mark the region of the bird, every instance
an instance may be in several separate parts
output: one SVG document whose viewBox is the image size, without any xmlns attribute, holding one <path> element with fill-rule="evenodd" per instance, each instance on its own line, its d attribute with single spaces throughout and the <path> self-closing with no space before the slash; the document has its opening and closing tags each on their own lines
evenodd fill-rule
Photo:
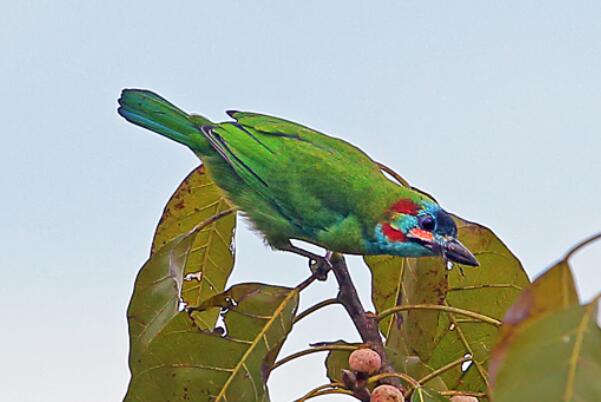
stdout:
<svg viewBox="0 0 601 402">
<path fill-rule="evenodd" d="M 364 152 L 345 140 L 333 137 L 297 123 L 269 115 L 231 110 L 225 112 L 233 120 L 215 123 L 198 114 L 188 114 L 156 93 L 143 89 L 124 89 L 119 99 L 118 113 L 129 122 L 152 131 L 188 147 L 200 158 L 210 176 L 226 197 L 251 223 L 273 249 L 295 253 L 308 258 L 320 279 L 331 266 L 328 255 L 320 256 L 293 244 L 294 239 L 325 248 L 330 253 L 362 255 L 391 255 L 405 257 L 441 256 L 448 261 L 470 266 L 478 266 L 477 258 L 457 239 L 457 227 L 451 216 L 433 198 L 418 190 L 393 182 L 382 172 L 381 167 Z"/>
</svg>

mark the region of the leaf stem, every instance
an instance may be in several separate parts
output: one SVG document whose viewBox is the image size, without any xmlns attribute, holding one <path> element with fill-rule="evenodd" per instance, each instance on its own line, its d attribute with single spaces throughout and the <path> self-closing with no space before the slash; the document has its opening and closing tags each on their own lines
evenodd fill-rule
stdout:
<svg viewBox="0 0 601 402">
<path fill-rule="evenodd" d="M 414 304 L 412 305 L 405 305 L 397 306 L 384 310 L 377 316 L 377 320 L 379 321 L 392 314 L 403 311 L 412 310 L 433 310 L 444 311 L 450 313 L 454 313 L 466 316 L 494 326 L 501 326 L 501 321 L 491 317 L 470 311 L 457 308 L 452 306 L 428 304 Z"/>
<path fill-rule="evenodd" d="M 468 354 L 474 358 L 475 354 L 472 348 L 466 338 L 461 327 L 457 322 L 457 320 L 454 314 L 450 312 L 449 317 L 452 323 L 456 327 L 455 329 L 460 340 Z M 482 379 L 488 390 L 490 386 L 488 378 L 488 374 L 486 371 L 477 360 L 472 360 L 473 365 L 475 366 L 478 373 Z M 462 374 L 461 378 L 466 375 L 467 371 Z"/>
<path fill-rule="evenodd" d="M 319 310 L 320 309 L 333 304 L 338 304 L 340 303 L 338 299 L 336 298 L 331 298 L 322 301 L 308 308 L 302 312 L 298 314 L 294 321 L 295 324 L 307 316 Z"/>
<path fill-rule="evenodd" d="M 345 386 L 341 383 L 335 382 L 332 383 L 324 384 L 314 388 L 309 391 L 304 395 L 300 398 L 295 400 L 294 402 L 303 402 L 312 397 L 321 391 L 329 389 L 341 388 Z"/>
<path fill-rule="evenodd" d="M 597 240 L 601 239 L 601 232 L 596 234 L 595 234 L 577 244 L 569 250 L 566 254 L 563 259 L 563 261 L 568 261 L 569 258 L 578 251 L 582 248 Z"/>
<path fill-rule="evenodd" d="M 189 232 L 190 233 L 200 230 L 209 225 L 229 214 L 236 212 L 237 208 L 230 208 L 228 209 L 220 212 L 201 222 L 194 226 Z"/>
<path fill-rule="evenodd" d="M 376 162 L 376 163 L 381 170 L 388 174 L 392 177 L 400 184 L 407 187 L 410 187 L 409 183 L 395 171 L 382 163 L 378 162 Z"/>
<path fill-rule="evenodd" d="M 311 275 L 306 279 L 296 286 L 296 288 L 299 292 L 303 290 L 313 283 L 317 278 L 315 275 Z"/>
<path fill-rule="evenodd" d="M 376 383 L 382 379 L 392 377 L 401 379 L 405 381 L 410 384 L 414 388 L 419 387 L 420 385 L 419 381 L 408 375 L 408 374 L 396 372 L 389 373 L 383 373 L 370 377 L 367 382 L 370 384 Z"/>
<path fill-rule="evenodd" d="M 486 393 L 480 392 L 461 391 L 457 390 L 449 390 L 445 391 L 440 391 L 441 396 L 472 396 L 478 398 L 488 398 L 488 396 Z"/>
<path fill-rule="evenodd" d="M 422 385 L 451 369 L 468 361 L 470 361 L 474 358 L 471 356 L 464 356 L 452 362 L 448 363 L 448 364 L 433 371 L 419 380 L 418 381 L 420 385 Z"/>
<path fill-rule="evenodd" d="M 306 400 L 321 396 L 333 394 L 341 394 L 345 395 L 354 396 L 353 392 L 345 389 L 339 388 L 332 388 L 330 389 L 326 389 L 322 390 L 298 400 L 294 402 L 297 402 L 306 401 Z"/>
<path fill-rule="evenodd" d="M 454 291 L 473 290 L 489 288 L 512 288 L 520 291 L 524 289 L 523 288 L 514 284 L 482 284 L 478 285 L 473 285 L 457 287 L 452 287 L 447 290 L 449 292 Z"/>
<path fill-rule="evenodd" d="M 325 351 L 354 351 L 358 347 L 349 345 L 321 345 L 323 346 L 318 346 L 296 352 L 281 359 L 274 363 L 271 370 L 273 370 L 284 364 L 289 362 L 297 358 L 311 354 L 320 352 Z"/>
</svg>

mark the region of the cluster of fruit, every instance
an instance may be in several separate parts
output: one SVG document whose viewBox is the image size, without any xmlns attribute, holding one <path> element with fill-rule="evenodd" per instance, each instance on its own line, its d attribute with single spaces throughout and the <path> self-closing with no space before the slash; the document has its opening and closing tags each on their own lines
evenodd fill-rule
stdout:
<svg viewBox="0 0 601 402">
<path fill-rule="evenodd" d="M 353 387 L 356 387 L 357 382 L 367 378 L 372 375 L 376 374 L 380 370 L 382 362 L 379 354 L 374 350 L 367 348 L 363 348 L 353 351 L 349 357 L 349 367 L 352 373 L 346 372 L 346 378 L 352 377 Z M 397 388 L 391 385 L 385 384 L 377 386 L 371 393 L 370 402 L 405 402 L 403 393 Z M 455 395 L 449 400 L 452 402 L 478 402 L 477 398 L 471 396 Z"/>
</svg>

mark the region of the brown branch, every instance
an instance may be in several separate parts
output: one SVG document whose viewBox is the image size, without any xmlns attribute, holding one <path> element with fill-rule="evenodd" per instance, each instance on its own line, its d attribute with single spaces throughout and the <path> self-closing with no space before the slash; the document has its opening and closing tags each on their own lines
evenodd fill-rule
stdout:
<svg viewBox="0 0 601 402">
<path fill-rule="evenodd" d="M 379 354 L 382 359 L 382 364 L 381 373 L 394 373 L 395 371 L 387 358 L 379 331 L 375 315 L 367 313 L 363 307 L 349 273 L 344 257 L 340 254 L 334 253 L 331 258 L 332 269 L 339 286 L 338 300 L 342 304 L 352 320 L 361 337 L 362 341 Z M 386 377 L 381 381 L 397 387 L 403 391 L 405 391 L 398 377 Z"/>
</svg>

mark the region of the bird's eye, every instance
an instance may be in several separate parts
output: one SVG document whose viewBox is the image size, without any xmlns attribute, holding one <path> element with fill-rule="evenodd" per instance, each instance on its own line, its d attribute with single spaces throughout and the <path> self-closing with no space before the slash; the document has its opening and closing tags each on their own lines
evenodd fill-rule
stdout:
<svg viewBox="0 0 601 402">
<path fill-rule="evenodd" d="M 419 218 L 419 224 L 422 229 L 430 232 L 434 230 L 436 225 L 436 224 L 432 216 L 429 215 L 425 215 Z"/>
</svg>

